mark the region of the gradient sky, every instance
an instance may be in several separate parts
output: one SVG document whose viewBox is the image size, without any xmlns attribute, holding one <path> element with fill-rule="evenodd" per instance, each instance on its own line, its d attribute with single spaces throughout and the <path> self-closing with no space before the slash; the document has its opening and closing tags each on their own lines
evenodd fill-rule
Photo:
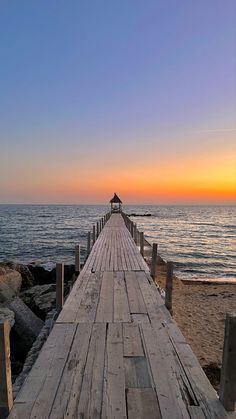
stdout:
<svg viewBox="0 0 236 419">
<path fill-rule="evenodd" d="M 235 0 L 60 0 L 0 0 L 0 203 L 107 203 L 115 190 L 126 203 L 152 203 L 156 204 L 189 203 L 232 203 L 236 201 L 236 7 Z"/>
</svg>

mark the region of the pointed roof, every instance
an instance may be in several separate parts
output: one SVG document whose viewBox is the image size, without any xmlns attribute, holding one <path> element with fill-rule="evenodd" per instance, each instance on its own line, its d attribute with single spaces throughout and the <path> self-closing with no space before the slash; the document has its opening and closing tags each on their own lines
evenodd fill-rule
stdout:
<svg viewBox="0 0 236 419">
<path fill-rule="evenodd" d="M 112 199 L 111 198 L 110 203 L 121 203 L 122 205 L 122 202 L 119 197 L 118 197 L 116 193 L 114 193 L 114 195 Z"/>
</svg>

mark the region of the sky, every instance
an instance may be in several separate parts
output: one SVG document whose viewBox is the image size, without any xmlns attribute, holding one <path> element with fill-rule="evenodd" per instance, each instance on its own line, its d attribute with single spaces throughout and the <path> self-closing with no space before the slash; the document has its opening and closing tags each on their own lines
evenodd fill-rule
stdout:
<svg viewBox="0 0 236 419">
<path fill-rule="evenodd" d="M 236 204 L 236 0 L 67 0 L 0 0 L 0 203 L 60 203 L 65 204 L 106 203 L 116 191 L 124 203 L 161 204 Z"/>
</svg>

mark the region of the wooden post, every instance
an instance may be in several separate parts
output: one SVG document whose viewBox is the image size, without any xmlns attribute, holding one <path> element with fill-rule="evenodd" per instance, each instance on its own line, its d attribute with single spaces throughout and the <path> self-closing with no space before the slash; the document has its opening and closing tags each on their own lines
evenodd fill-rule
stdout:
<svg viewBox="0 0 236 419">
<path fill-rule="evenodd" d="M 152 253 L 151 270 L 151 275 L 154 280 L 155 280 L 157 264 L 157 250 L 158 246 L 157 243 L 153 243 L 152 249 Z"/>
<path fill-rule="evenodd" d="M 235 407 L 236 399 L 236 313 L 226 313 L 224 344 L 221 373 L 220 388 L 219 396 L 220 400 L 227 411 L 234 411 Z"/>
<path fill-rule="evenodd" d="M 10 325 L 8 321 L 1 321 L 0 324 L 0 418 L 5 418 L 8 416 L 11 409 L 13 405 L 12 385 L 11 376 L 10 351 L 10 338 L 9 340 L 10 332 Z"/>
<path fill-rule="evenodd" d="M 91 248 L 91 233 L 89 230 L 87 237 L 87 255 L 89 255 Z"/>
<path fill-rule="evenodd" d="M 99 233 L 99 222 L 97 222 L 97 229 L 96 236 L 98 239 Z"/>
<path fill-rule="evenodd" d="M 142 232 L 140 232 L 140 252 L 143 257 L 144 255 L 144 233 Z"/>
<path fill-rule="evenodd" d="M 131 222 L 131 236 L 134 237 L 134 224 L 135 223 Z"/>
<path fill-rule="evenodd" d="M 137 245 L 137 226 L 138 225 L 134 224 L 134 240 Z"/>
<path fill-rule="evenodd" d="M 59 312 L 60 312 L 63 306 L 64 302 L 64 263 L 57 263 L 56 266 L 56 307 Z"/>
<path fill-rule="evenodd" d="M 80 270 L 80 245 L 76 245 L 75 248 L 75 273 L 78 274 L 79 274 Z"/>
<path fill-rule="evenodd" d="M 96 239 L 96 229 L 94 224 L 93 226 L 93 245 L 95 243 Z"/>
<path fill-rule="evenodd" d="M 166 266 L 167 270 L 166 277 L 166 281 L 165 300 L 165 305 L 166 307 L 169 311 L 171 315 L 173 314 L 172 305 L 172 299 L 173 281 L 173 263 L 168 261 Z"/>
</svg>

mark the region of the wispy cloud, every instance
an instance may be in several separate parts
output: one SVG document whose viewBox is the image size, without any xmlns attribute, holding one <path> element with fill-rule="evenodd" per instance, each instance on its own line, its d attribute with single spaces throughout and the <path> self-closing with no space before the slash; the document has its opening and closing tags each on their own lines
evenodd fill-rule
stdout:
<svg viewBox="0 0 236 419">
<path fill-rule="evenodd" d="M 197 130 L 197 132 L 209 133 L 214 132 L 218 133 L 216 132 L 236 132 L 236 128 L 221 128 L 219 129 L 213 129 Z"/>
</svg>

